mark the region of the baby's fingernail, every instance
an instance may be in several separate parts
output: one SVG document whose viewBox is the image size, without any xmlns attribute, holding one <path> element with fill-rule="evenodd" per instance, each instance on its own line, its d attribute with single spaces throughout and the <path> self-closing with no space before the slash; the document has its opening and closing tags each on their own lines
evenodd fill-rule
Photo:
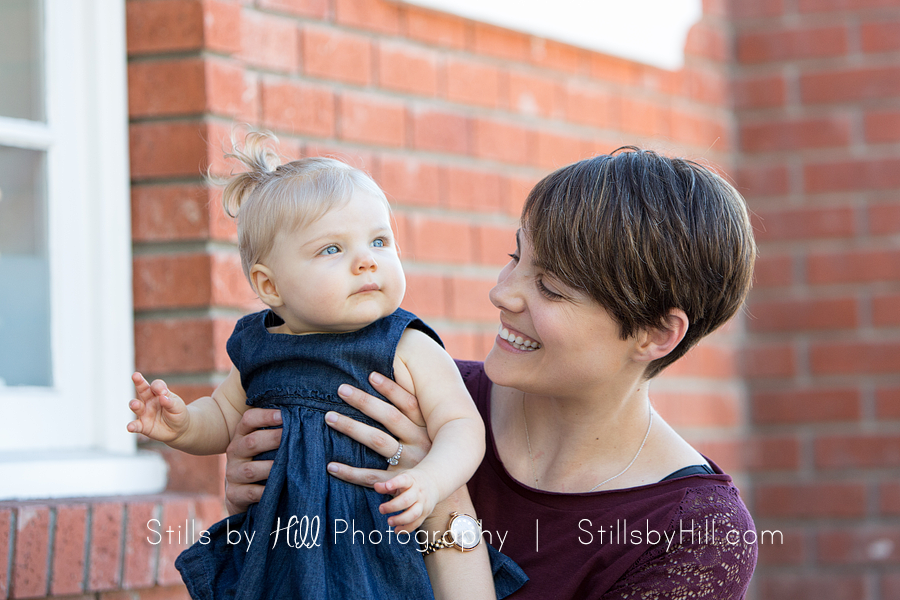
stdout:
<svg viewBox="0 0 900 600">
<path fill-rule="evenodd" d="M 330 412 L 326 413 L 325 418 L 326 422 L 333 424 L 337 422 L 338 418 L 337 414 L 333 412 Z"/>
<path fill-rule="evenodd" d="M 338 389 L 338 394 L 343 397 L 348 397 L 351 393 L 351 388 L 350 386 L 346 384 L 342 384 Z"/>
<path fill-rule="evenodd" d="M 370 380 L 373 384 L 377 385 L 382 383 L 383 381 L 383 376 L 376 372 L 372 372 L 370 376 Z"/>
<path fill-rule="evenodd" d="M 282 423 L 282 415 L 280 411 L 279 411 L 273 414 L 273 422 L 276 423 Z"/>
<path fill-rule="evenodd" d="M 335 464 L 329 463 L 327 466 L 327 471 L 331 473 L 337 473 L 339 469 L 338 468 Z"/>
</svg>

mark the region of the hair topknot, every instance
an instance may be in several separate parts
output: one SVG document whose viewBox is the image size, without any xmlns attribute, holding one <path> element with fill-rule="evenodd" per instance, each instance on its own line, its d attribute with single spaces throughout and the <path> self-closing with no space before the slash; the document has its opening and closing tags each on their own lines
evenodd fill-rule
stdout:
<svg viewBox="0 0 900 600">
<path fill-rule="evenodd" d="M 224 186 L 223 195 L 223 204 L 226 214 L 233 218 L 237 218 L 241 206 L 253 191 L 256 186 L 267 179 L 281 164 L 281 158 L 273 148 L 278 142 L 278 138 L 271 132 L 264 130 L 251 130 L 245 136 L 243 142 L 238 141 L 232 131 L 231 139 L 232 151 L 225 154 L 225 158 L 235 159 L 244 166 L 246 170 L 238 174 L 225 179 L 210 177 L 213 182 Z"/>
</svg>

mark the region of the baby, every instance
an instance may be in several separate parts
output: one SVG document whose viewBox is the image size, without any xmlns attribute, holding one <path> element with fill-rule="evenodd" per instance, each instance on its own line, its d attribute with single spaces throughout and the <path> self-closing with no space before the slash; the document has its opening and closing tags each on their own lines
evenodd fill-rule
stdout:
<svg viewBox="0 0 900 600">
<path fill-rule="evenodd" d="M 128 405 L 137 417 L 126 428 L 195 455 L 224 452 L 244 411 L 251 406 L 282 409 L 282 440 L 261 503 L 210 528 L 208 535 L 182 554 L 177 564 L 193 598 L 330 598 L 428 598 L 432 593 L 417 544 L 409 536 L 439 502 L 469 480 L 484 453 L 484 427 L 455 365 L 432 330 L 412 314 L 399 308 L 406 287 L 385 195 L 368 175 L 339 161 L 326 158 L 308 158 L 281 165 L 270 146 L 275 136 L 253 131 L 230 155 L 248 168 L 228 181 L 223 200 L 227 214 L 237 219 L 241 264 L 253 290 L 269 309 L 240 318 L 226 347 L 233 364 L 227 377 L 212 394 L 187 404 L 159 380 L 150 384 L 137 372 L 133 377 L 138 397 Z M 422 462 L 385 482 L 394 498 L 327 476 L 326 463 L 333 461 L 373 468 L 395 465 L 402 459 L 402 445 L 380 455 L 327 427 L 323 417 L 334 410 L 371 424 L 375 423 L 339 399 L 336 389 L 344 382 L 377 396 L 367 377 L 374 370 L 388 375 L 417 397 L 433 445 Z M 301 548 L 283 529 L 292 518 L 305 528 Z M 354 535 L 338 536 L 352 524 Z"/>
</svg>

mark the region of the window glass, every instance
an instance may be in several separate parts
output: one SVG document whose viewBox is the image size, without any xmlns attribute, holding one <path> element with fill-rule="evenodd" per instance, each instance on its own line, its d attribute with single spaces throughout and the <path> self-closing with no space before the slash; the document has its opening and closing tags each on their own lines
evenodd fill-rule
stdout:
<svg viewBox="0 0 900 600">
<path fill-rule="evenodd" d="M 46 192 L 46 152 L 0 146 L 0 382 L 7 386 L 51 386 L 49 258 L 47 239 Z"/>
<path fill-rule="evenodd" d="M 45 121 L 45 111 L 43 78 L 43 19 L 42 2 L 34 0 L 0 0 L 0 91 L 0 116 L 40 121 Z"/>
</svg>

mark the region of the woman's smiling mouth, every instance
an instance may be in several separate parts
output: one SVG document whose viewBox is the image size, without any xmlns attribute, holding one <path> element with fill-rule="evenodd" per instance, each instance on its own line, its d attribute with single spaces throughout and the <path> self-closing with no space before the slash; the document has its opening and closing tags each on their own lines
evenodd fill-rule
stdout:
<svg viewBox="0 0 900 600">
<path fill-rule="evenodd" d="M 533 351 L 541 348 L 542 344 L 536 341 L 518 334 L 510 332 L 502 323 L 500 324 L 498 335 L 501 339 L 505 340 L 518 350 L 525 351 Z"/>
</svg>

